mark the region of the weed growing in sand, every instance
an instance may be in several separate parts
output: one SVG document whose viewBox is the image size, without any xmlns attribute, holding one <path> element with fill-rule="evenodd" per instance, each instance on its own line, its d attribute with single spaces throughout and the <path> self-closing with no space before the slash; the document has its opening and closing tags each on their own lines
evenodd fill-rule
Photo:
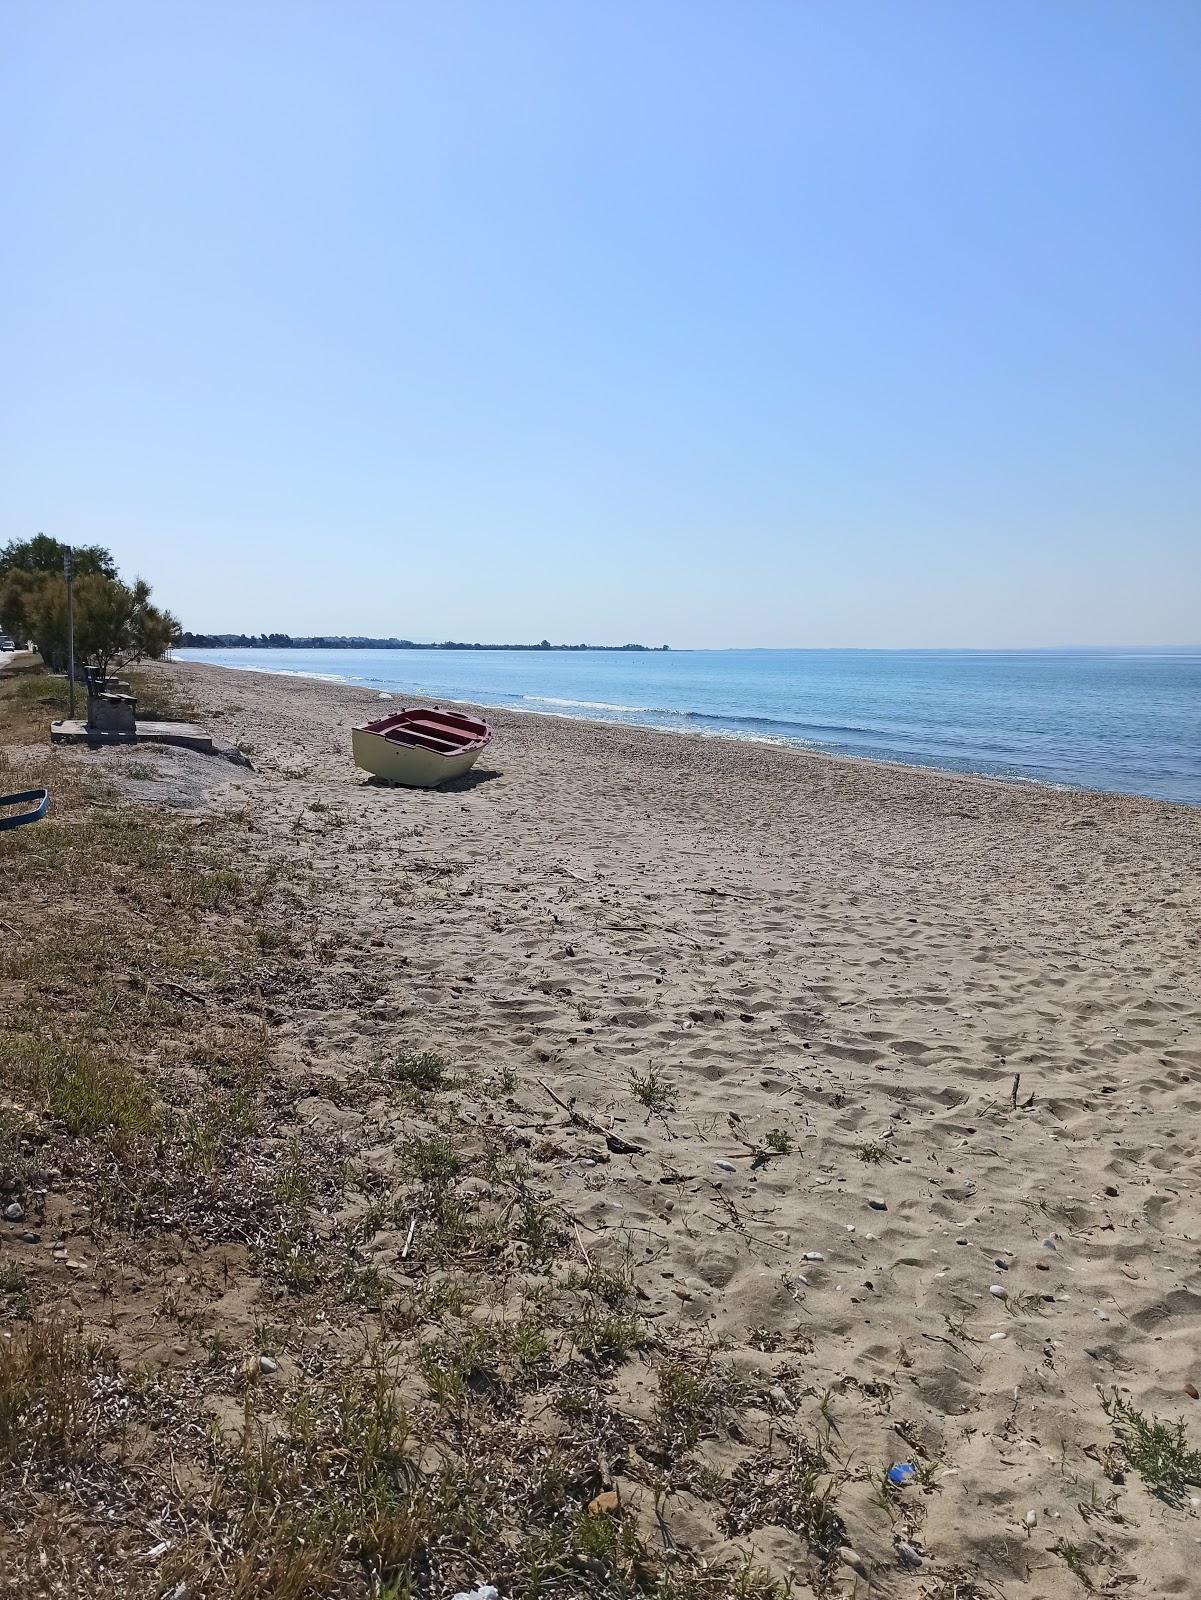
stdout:
<svg viewBox="0 0 1201 1600">
<path fill-rule="evenodd" d="M 294 1137 L 289 1141 L 286 1159 L 277 1176 L 275 1184 L 275 1197 L 280 1206 L 289 1212 L 302 1211 L 313 1204 L 315 1196 L 312 1181 L 306 1169 L 303 1152 L 298 1139 Z"/>
<path fill-rule="evenodd" d="M 1182 1420 L 1172 1424 L 1147 1416 L 1130 1405 L 1115 1390 L 1108 1398 L 1102 1397 L 1102 1404 L 1114 1428 L 1126 1460 L 1154 1492 L 1170 1502 L 1179 1502 L 1188 1486 L 1201 1485 L 1201 1452 L 1190 1447 Z"/>
<path fill-rule="evenodd" d="M 550 1347 L 547 1329 L 536 1311 L 528 1310 L 514 1323 L 499 1322 L 444 1334 L 419 1346 L 416 1364 L 430 1394 L 439 1404 L 454 1409 L 470 1395 L 482 1396 L 516 1382 L 534 1371 L 547 1357 Z"/>
<path fill-rule="evenodd" d="M 167 896 L 176 908 L 194 911 L 215 910 L 220 909 L 242 898 L 245 892 L 245 882 L 240 872 L 227 868 L 208 869 L 174 873 Z"/>
<path fill-rule="evenodd" d="M 510 1096 L 515 1092 L 517 1085 L 517 1074 L 511 1066 L 505 1066 L 498 1075 L 497 1084 L 498 1092 L 503 1096 Z"/>
<path fill-rule="evenodd" d="M 791 1136 L 785 1131 L 778 1129 L 772 1129 L 766 1134 L 764 1142 L 768 1151 L 778 1155 L 784 1155 L 791 1154 L 795 1147 Z"/>
<path fill-rule="evenodd" d="M 598 1362 L 620 1361 L 642 1342 L 645 1336 L 643 1325 L 637 1317 L 611 1312 L 599 1312 L 590 1309 L 571 1329 L 572 1337 L 577 1348 L 585 1357 Z"/>
<path fill-rule="evenodd" d="M 301 1294 L 311 1292 L 320 1282 L 321 1270 L 313 1250 L 308 1214 L 316 1199 L 313 1182 L 307 1171 L 303 1152 L 298 1140 L 294 1137 L 289 1143 L 286 1157 L 276 1176 L 273 1195 L 275 1205 L 271 1251 L 276 1269 L 291 1292 Z"/>
<path fill-rule="evenodd" d="M 1102 1498 L 1095 1483 L 1089 1485 L 1089 1498 L 1077 1502 L 1077 1509 L 1086 1524 L 1098 1519 L 1118 1524 L 1123 1524 L 1127 1520 L 1120 1509 L 1119 1498 L 1115 1491 Z"/>
<path fill-rule="evenodd" d="M 447 1062 L 440 1054 L 426 1050 L 419 1051 L 406 1048 L 400 1050 L 392 1059 L 391 1074 L 396 1083 L 420 1093 L 434 1093 L 447 1087 L 452 1082 Z"/>
<path fill-rule="evenodd" d="M 85 1045 L 44 1037 L 15 1033 L 0 1041 L 0 1078 L 31 1090 L 70 1134 L 92 1136 L 103 1133 L 114 1139 L 128 1138 L 151 1130 L 156 1119 L 155 1097 L 145 1080 L 133 1069 Z"/>
<path fill-rule="evenodd" d="M 440 1322 L 449 1317 L 463 1317 L 470 1313 L 479 1301 L 480 1295 L 478 1288 L 466 1278 L 450 1277 L 423 1283 L 403 1291 L 399 1297 L 387 1304 L 386 1325 L 389 1333 L 403 1335 L 421 1326 Z"/>
<path fill-rule="evenodd" d="M 57 1467 L 86 1453 L 95 1443 L 96 1414 L 105 1375 L 112 1365 L 101 1347 L 58 1321 L 35 1321 L 18 1330 L 0 1349 L 0 1467 L 42 1470 Z"/>
<path fill-rule="evenodd" d="M 635 1292 L 632 1279 L 628 1270 L 618 1270 L 602 1266 L 590 1261 L 586 1270 L 572 1272 L 566 1279 L 566 1286 L 580 1289 L 595 1296 L 612 1308 L 621 1308 L 632 1300 Z"/>
<path fill-rule="evenodd" d="M 214 1088 L 205 1094 L 194 1112 L 185 1119 L 183 1126 L 185 1160 L 192 1170 L 211 1174 L 217 1170 L 225 1153 L 258 1130 L 259 1124 L 256 1099 L 250 1089 L 240 1086 L 232 1089 Z"/>
<path fill-rule="evenodd" d="M 953 1340 L 972 1343 L 979 1343 L 980 1341 L 972 1337 L 968 1330 L 968 1321 L 967 1312 L 961 1312 L 957 1317 L 953 1317 L 948 1313 L 943 1313 L 943 1320 L 949 1337 Z"/>
<path fill-rule="evenodd" d="M 630 1594 L 632 1577 L 641 1554 L 636 1536 L 628 1523 L 604 1513 L 596 1514 L 576 1505 L 559 1513 L 547 1526 L 537 1531 L 526 1554 L 521 1593 L 548 1594 L 561 1587 L 561 1574 L 583 1570 L 592 1575 L 588 1592 L 605 1597 Z"/>
<path fill-rule="evenodd" d="M 726 1375 L 709 1368 L 697 1372 L 679 1360 L 668 1360 L 661 1364 L 657 1373 L 659 1392 L 654 1415 L 654 1424 L 666 1450 L 672 1454 L 693 1449 L 704 1433 L 712 1429 L 723 1403 L 728 1400 Z"/>
<path fill-rule="evenodd" d="M 348 1293 L 352 1299 L 372 1310 L 381 1311 L 387 1300 L 390 1286 L 386 1275 L 378 1266 L 370 1265 L 352 1274 L 347 1286 Z"/>
<path fill-rule="evenodd" d="M 523 1191 L 515 1205 L 514 1236 L 526 1245 L 530 1259 L 536 1263 L 549 1260 L 564 1237 L 564 1230 L 551 1208 L 543 1201 L 527 1191 Z"/>
<path fill-rule="evenodd" d="M 318 799 L 308 803 L 307 811 L 320 817 L 326 829 L 339 829 L 347 826 L 348 820 L 346 812 L 339 807 Z M 299 815 L 293 827 L 294 832 L 299 831 L 301 819 Z"/>
<path fill-rule="evenodd" d="M 27 1284 L 27 1280 L 25 1274 L 18 1264 L 7 1262 L 0 1266 L 0 1294 L 20 1294 L 24 1292 Z"/>
<path fill-rule="evenodd" d="M 240 1447 L 227 1465 L 240 1549 L 225 1572 L 220 1591 L 235 1600 L 294 1600 L 335 1593 L 343 1549 L 353 1548 L 369 1573 L 403 1570 L 419 1555 L 431 1530 L 427 1505 L 410 1452 L 410 1424 L 395 1395 L 395 1380 L 374 1352 L 367 1371 L 351 1374 L 302 1396 L 285 1409 L 286 1430 L 266 1425 L 248 1410 Z M 373 1582 L 371 1594 L 385 1592 Z"/>
<path fill-rule="evenodd" d="M 791 1580 L 784 1586 L 770 1575 L 765 1569 L 751 1565 L 748 1557 L 745 1565 L 735 1570 L 729 1570 L 723 1575 L 730 1585 L 729 1592 L 732 1600 L 787 1600 L 793 1594 Z M 669 1577 L 662 1590 L 664 1596 L 678 1596 L 681 1600 L 691 1592 L 691 1585 L 684 1583 L 678 1588 L 668 1587 L 673 1583 Z"/>
<path fill-rule="evenodd" d="M 1058 1555 L 1071 1572 L 1090 1592 L 1094 1587 L 1088 1572 L 1088 1557 L 1085 1547 L 1061 1538 L 1049 1547 L 1052 1554 Z"/>
<path fill-rule="evenodd" d="M 403 1155 L 405 1165 L 414 1178 L 435 1187 L 445 1187 L 454 1181 L 463 1171 L 463 1160 L 444 1135 L 413 1139 L 404 1146 Z"/>
<path fill-rule="evenodd" d="M 264 926 L 255 929 L 255 940 L 260 957 L 270 961 L 281 961 L 298 958 L 300 948 L 296 940 L 284 929 Z"/>
<path fill-rule="evenodd" d="M 652 1068 L 644 1076 L 632 1069 L 630 1076 L 630 1087 L 635 1098 L 653 1115 L 665 1116 L 676 1108 L 677 1092 L 661 1075 Z"/>
<path fill-rule="evenodd" d="M 966 1569 L 957 1567 L 949 1571 L 932 1585 L 922 1589 L 922 1600 L 1001 1600 L 1001 1592 L 993 1585 L 983 1586 L 978 1578 Z"/>
<path fill-rule="evenodd" d="M 881 1145 L 872 1141 L 865 1141 L 856 1147 L 855 1153 L 860 1161 L 872 1165 L 879 1165 L 885 1158 L 886 1152 Z"/>
</svg>

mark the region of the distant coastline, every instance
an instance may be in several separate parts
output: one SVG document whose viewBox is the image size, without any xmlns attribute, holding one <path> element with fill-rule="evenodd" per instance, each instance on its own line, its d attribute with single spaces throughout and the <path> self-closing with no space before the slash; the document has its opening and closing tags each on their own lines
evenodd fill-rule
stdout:
<svg viewBox="0 0 1201 1600">
<path fill-rule="evenodd" d="M 488 643 L 453 641 L 421 642 L 394 637 L 380 638 L 361 636 L 290 636 L 279 632 L 254 636 L 243 634 L 203 634 L 184 631 L 181 641 L 183 647 L 197 649 L 351 649 L 519 651 L 572 651 L 667 652 L 670 647 L 665 644 L 656 647 L 638 643 L 630 643 L 614 646 L 586 644 L 553 644 L 545 639 L 537 643 Z"/>
</svg>

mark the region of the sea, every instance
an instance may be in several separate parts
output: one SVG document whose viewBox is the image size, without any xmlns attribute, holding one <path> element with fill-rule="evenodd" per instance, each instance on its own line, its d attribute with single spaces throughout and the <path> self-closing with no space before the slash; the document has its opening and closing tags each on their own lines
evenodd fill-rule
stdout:
<svg viewBox="0 0 1201 1600">
<path fill-rule="evenodd" d="M 1173 649 L 1092 649 L 1007 651 L 790 649 L 633 651 L 297 649 L 183 649 L 180 659 L 342 682 L 417 700 L 454 701 L 718 737 L 760 740 L 810 750 L 1031 783 L 1134 794 L 1201 806 L 1201 647 Z"/>
</svg>

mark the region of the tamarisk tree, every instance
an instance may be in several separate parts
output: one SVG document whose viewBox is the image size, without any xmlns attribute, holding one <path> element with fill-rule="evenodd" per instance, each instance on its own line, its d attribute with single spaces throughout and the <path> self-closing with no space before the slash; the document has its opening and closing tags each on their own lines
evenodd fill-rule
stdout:
<svg viewBox="0 0 1201 1600">
<path fill-rule="evenodd" d="M 129 584 L 119 578 L 110 553 L 98 545 L 75 551 L 74 605 L 76 658 L 91 664 L 105 677 L 138 660 L 161 658 L 181 637 L 180 625 L 170 612 L 151 604 L 151 586 L 139 577 Z M 10 543 L 0 551 L 0 624 L 19 639 L 31 639 L 48 665 L 60 670 L 66 666 L 68 620 L 66 584 L 62 574 L 63 544 L 40 534 L 34 539 Z"/>
</svg>

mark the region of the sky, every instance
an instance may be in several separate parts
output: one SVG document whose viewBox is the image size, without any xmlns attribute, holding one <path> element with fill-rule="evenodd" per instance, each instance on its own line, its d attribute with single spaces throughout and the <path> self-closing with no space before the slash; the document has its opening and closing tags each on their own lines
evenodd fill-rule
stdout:
<svg viewBox="0 0 1201 1600">
<path fill-rule="evenodd" d="M 153 1 L 6 0 L 0 11 L 0 543 L 41 530 L 73 543 L 102 542 L 192 629 L 723 646 L 979 646 L 1188 643 L 1201 641 L 1201 11 L 1197 0 L 844 0 L 491 0 Z"/>
</svg>

